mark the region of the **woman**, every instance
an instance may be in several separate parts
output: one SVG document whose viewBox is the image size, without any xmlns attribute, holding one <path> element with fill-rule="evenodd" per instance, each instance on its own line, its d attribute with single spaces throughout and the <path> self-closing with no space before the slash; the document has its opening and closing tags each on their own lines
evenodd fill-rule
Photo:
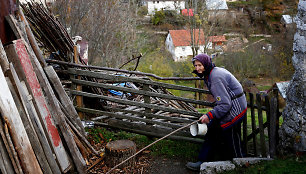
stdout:
<svg viewBox="0 0 306 174">
<path fill-rule="evenodd" d="M 210 111 L 200 118 L 201 123 L 206 123 L 208 126 L 208 131 L 204 138 L 205 140 L 196 163 L 188 162 L 186 166 L 191 169 L 196 170 L 200 170 L 200 165 L 204 162 L 218 160 L 231 160 L 232 158 L 243 157 L 240 138 L 240 124 L 247 110 L 247 102 L 241 85 L 235 77 L 230 72 L 223 68 L 217 67 L 213 64 L 210 57 L 205 54 L 199 54 L 192 59 L 192 62 L 195 68 L 194 73 L 203 78 L 205 83 L 212 94 L 216 102 L 216 106 Z"/>
</svg>

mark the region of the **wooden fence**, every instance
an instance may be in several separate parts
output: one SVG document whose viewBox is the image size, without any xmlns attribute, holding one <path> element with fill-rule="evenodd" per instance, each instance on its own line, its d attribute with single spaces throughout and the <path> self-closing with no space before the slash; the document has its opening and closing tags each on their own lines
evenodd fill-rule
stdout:
<svg viewBox="0 0 306 174">
<path fill-rule="evenodd" d="M 112 74 L 106 71 L 91 71 L 73 68 L 69 68 L 68 72 L 71 78 L 72 85 L 69 91 L 71 97 L 80 96 L 92 100 L 97 99 L 107 104 L 101 109 L 90 108 L 90 105 L 84 106 L 79 104 L 75 107 L 77 111 L 91 115 L 89 119 L 100 125 L 124 130 L 154 137 L 161 137 L 184 125 L 188 124 L 197 119 L 202 115 L 193 106 L 213 107 L 214 103 L 206 101 L 174 96 L 167 89 L 186 91 L 193 93 L 201 93 L 201 95 L 210 95 L 209 91 L 202 89 L 170 84 L 151 80 L 147 78 L 136 76 Z M 248 156 L 260 156 L 265 157 L 269 156 L 273 157 L 276 152 L 278 123 L 278 119 L 280 115 L 277 102 L 277 97 L 269 98 L 267 95 L 247 93 L 248 105 L 248 116 L 243 120 L 241 137 Z M 174 139 L 185 140 L 196 142 L 203 142 L 202 137 L 192 137 L 188 130 L 183 130 L 168 138 Z M 103 95 L 77 90 L 75 89 L 81 89 L 80 86 L 98 88 L 105 92 Z M 121 96 L 110 95 L 110 90 L 121 92 Z M 96 78 L 95 82 L 85 79 Z M 128 95 L 133 96 L 138 96 L 131 100 Z M 132 84 L 136 87 L 132 88 L 126 84 Z M 119 84 L 125 84 L 120 86 Z"/>
</svg>

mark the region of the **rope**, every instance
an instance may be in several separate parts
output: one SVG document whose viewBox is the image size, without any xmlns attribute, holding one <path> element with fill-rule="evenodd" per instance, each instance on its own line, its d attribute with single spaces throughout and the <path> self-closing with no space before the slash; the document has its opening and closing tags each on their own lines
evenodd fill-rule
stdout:
<svg viewBox="0 0 306 174">
<path fill-rule="evenodd" d="M 193 124 L 198 123 L 196 122 L 200 121 L 200 119 L 195 121 L 191 123 L 189 123 L 189 124 L 177 129 L 161 138 L 153 142 L 142 149 L 140 150 L 136 153 L 123 161 L 115 166 L 106 173 L 106 174 L 110 174 L 111 170 L 112 171 L 121 165 L 137 155 L 149 147 L 158 142 L 177 132 L 183 129 L 192 125 Z"/>
</svg>

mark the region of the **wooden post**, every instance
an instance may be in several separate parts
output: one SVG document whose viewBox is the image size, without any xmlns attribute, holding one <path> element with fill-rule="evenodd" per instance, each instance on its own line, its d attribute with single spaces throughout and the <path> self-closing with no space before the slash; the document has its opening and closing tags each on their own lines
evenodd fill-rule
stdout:
<svg viewBox="0 0 306 174">
<path fill-rule="evenodd" d="M 144 103 L 150 104 L 151 102 L 150 100 L 150 96 L 145 95 L 143 96 L 144 98 Z M 149 91 L 150 89 L 149 90 L 149 85 L 147 84 L 143 84 L 143 90 L 145 91 Z M 151 113 L 151 109 L 149 108 L 145 108 L 145 112 L 147 113 Z"/>
<path fill-rule="evenodd" d="M 268 134 L 268 140 L 269 138 L 268 143 L 269 143 L 268 150 L 269 148 L 268 152 L 267 152 L 270 157 L 271 157 L 270 149 L 271 147 L 271 134 L 270 130 L 271 132 L 270 127 L 271 122 L 270 107 L 269 96 L 267 95 L 265 95 L 265 102 L 266 112 L 267 122 L 268 128 L 267 126 Z"/>
<path fill-rule="evenodd" d="M 77 64 L 79 64 L 79 56 L 78 52 L 77 47 L 78 46 L 74 45 L 74 62 Z M 83 97 L 81 96 L 76 96 L 76 105 L 79 107 L 83 107 Z M 78 91 L 82 91 L 82 86 L 78 84 L 76 87 L 77 92 Z M 79 117 L 82 119 L 84 119 L 84 114 L 82 112 L 78 112 Z M 80 75 L 79 77 L 78 75 L 77 79 L 81 79 Z"/>
<path fill-rule="evenodd" d="M 277 138 L 277 111 L 278 113 L 277 106 L 277 99 L 274 97 L 272 97 L 270 103 L 270 123 L 269 127 L 270 131 L 269 144 L 269 151 L 271 158 L 275 157 L 276 152 Z"/>
<path fill-rule="evenodd" d="M 39 165 L 34 153 L 27 135 L 22 122 L 18 111 L 5 79 L 4 75 L 2 71 L 2 68 L 0 68 L 0 102 L 0 106 L 1 114 L 8 123 L 9 123 L 11 136 L 18 153 L 20 161 L 22 164 L 23 170 L 27 173 L 35 173 L 39 174 L 40 173 L 42 174 L 42 171 Z"/>
<path fill-rule="evenodd" d="M 261 154 L 263 157 L 267 157 L 266 150 L 265 138 L 264 131 L 263 122 L 262 109 L 261 100 L 261 96 L 258 92 L 256 95 L 256 101 L 258 112 L 258 119 L 259 127 L 260 139 L 261 149 L 260 147 L 261 151 Z"/>
<path fill-rule="evenodd" d="M 248 115 L 247 117 L 247 111 L 245 114 L 245 118 L 243 120 L 243 143 L 244 149 L 246 154 L 248 154 L 248 149 L 247 142 L 248 144 L 247 136 L 247 132 L 248 134 L 247 129 L 247 119 Z"/>
<path fill-rule="evenodd" d="M 258 156 L 257 151 L 257 140 L 255 132 L 256 128 L 255 114 L 254 109 L 255 109 L 254 104 L 254 98 L 252 93 L 249 93 L 250 100 L 251 110 L 251 124 L 253 136 L 253 140 L 254 154 L 256 156 Z"/>
<path fill-rule="evenodd" d="M 200 80 L 195 80 L 195 88 L 200 88 Z M 196 100 L 200 100 L 200 93 L 199 92 L 195 92 L 195 98 Z M 196 108 L 199 108 L 201 106 L 198 104 L 196 104 Z"/>
</svg>

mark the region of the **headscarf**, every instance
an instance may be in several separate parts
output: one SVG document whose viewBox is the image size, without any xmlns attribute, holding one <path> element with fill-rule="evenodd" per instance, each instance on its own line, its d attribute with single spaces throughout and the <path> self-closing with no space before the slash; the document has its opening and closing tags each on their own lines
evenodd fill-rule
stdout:
<svg viewBox="0 0 306 174">
<path fill-rule="evenodd" d="M 202 78 L 203 77 L 208 78 L 209 75 L 211 71 L 215 66 L 214 62 L 213 64 L 211 59 L 208 55 L 204 54 L 199 54 L 193 58 L 192 57 L 192 62 L 194 65 L 194 61 L 197 60 L 202 63 L 203 67 L 204 66 L 205 70 L 203 73 L 199 73 L 195 70 L 192 72 L 194 73 L 198 75 L 198 76 Z"/>
</svg>

